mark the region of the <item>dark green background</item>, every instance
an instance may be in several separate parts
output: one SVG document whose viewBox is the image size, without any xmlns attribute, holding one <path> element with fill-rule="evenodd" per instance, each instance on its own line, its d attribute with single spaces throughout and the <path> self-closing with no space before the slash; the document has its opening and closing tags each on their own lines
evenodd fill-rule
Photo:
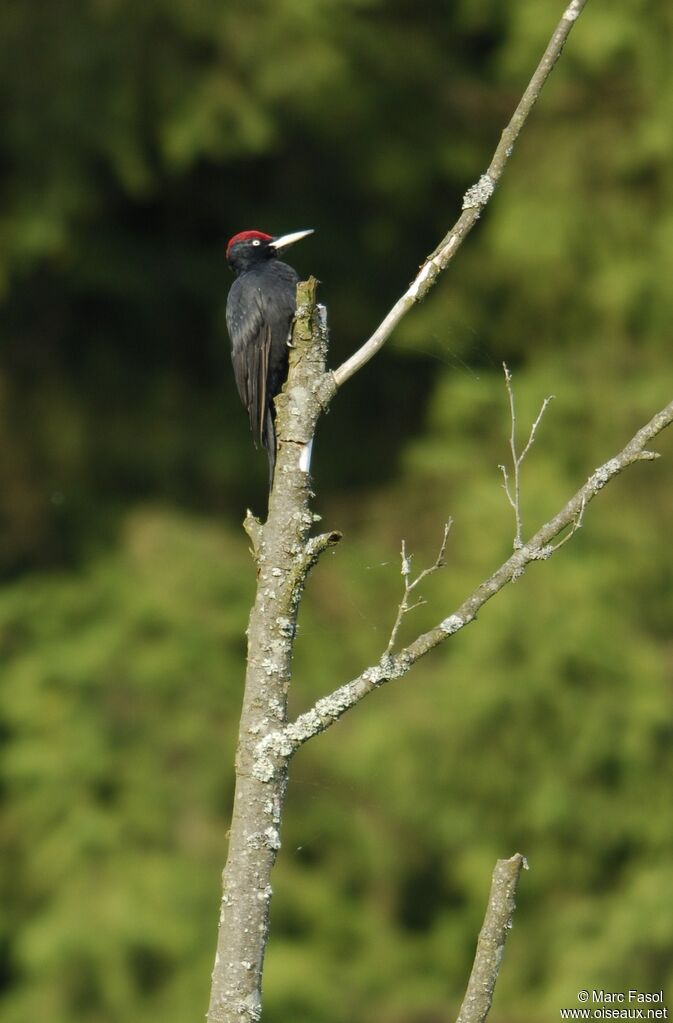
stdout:
<svg viewBox="0 0 673 1023">
<path fill-rule="evenodd" d="M 319 276 L 331 319 L 333 366 L 361 344 L 456 217 L 463 192 L 479 177 L 562 9 L 559 2 L 474 0 L 53 0 L 0 6 L 0 513 L 1 799 L 0 1017 L 4 1023 L 184 1023 L 205 1013 L 232 788 L 232 764 L 254 572 L 239 523 L 247 506 L 264 511 L 265 458 L 253 450 L 233 383 L 224 324 L 226 238 L 242 228 L 317 230 L 292 253 L 300 274 Z M 296 757 L 277 873 L 265 997 L 268 1023 L 435 1023 L 454 1014 L 465 982 L 494 859 L 520 850 L 530 861 L 492 1015 L 493 1023 L 537 1023 L 576 1003 L 579 988 L 673 989 L 673 697 L 673 439 L 663 436 L 660 462 L 634 467 L 591 506 L 580 534 L 549 563 L 534 566 L 463 632 Z M 404 536 L 421 566 L 434 559 L 445 517 L 454 518 L 445 571 L 429 580 L 406 636 L 445 617 L 510 552 L 513 526 L 497 466 L 507 458 L 508 412 L 500 362 L 513 369 L 523 431 L 547 393 L 556 395 L 523 472 L 525 527 L 532 532 L 671 395 L 673 236 L 673 7 L 653 0 L 590 1 L 528 125 L 498 193 L 450 271 L 379 356 L 337 396 L 314 451 L 318 511 L 347 538 L 315 571 L 303 605 L 292 702 L 295 712 L 380 657 L 400 598 L 399 543 Z"/>
</svg>

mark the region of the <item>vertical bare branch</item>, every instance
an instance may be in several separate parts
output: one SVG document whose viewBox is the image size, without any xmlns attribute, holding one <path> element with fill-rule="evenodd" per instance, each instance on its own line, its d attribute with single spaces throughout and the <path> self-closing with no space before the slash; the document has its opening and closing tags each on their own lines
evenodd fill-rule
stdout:
<svg viewBox="0 0 673 1023">
<path fill-rule="evenodd" d="M 309 508 L 310 480 L 302 455 L 311 440 L 324 398 L 326 345 L 325 323 L 315 309 L 315 280 L 298 285 L 298 304 L 287 384 L 277 402 L 278 457 L 267 522 L 263 524 L 248 512 L 245 523 L 257 566 L 257 591 L 248 626 L 248 657 L 236 763 L 236 786 L 219 920 L 217 945 L 207 1023 L 257 1023 L 261 1014 L 261 981 L 268 930 L 271 893 L 270 875 L 280 846 L 280 826 L 288 769 L 280 769 L 271 777 L 255 769 L 256 745 L 266 734 L 287 722 L 287 699 L 299 602 L 306 576 L 321 553 L 341 538 L 337 531 L 309 537 L 315 519 Z"/>
<path fill-rule="evenodd" d="M 483 1023 L 489 1013 L 506 941 L 515 909 L 515 898 L 522 869 L 529 869 L 525 857 L 517 853 L 509 859 L 498 860 L 493 873 L 489 899 L 483 924 L 479 936 L 474 961 L 465 996 L 456 1023 Z"/>
</svg>

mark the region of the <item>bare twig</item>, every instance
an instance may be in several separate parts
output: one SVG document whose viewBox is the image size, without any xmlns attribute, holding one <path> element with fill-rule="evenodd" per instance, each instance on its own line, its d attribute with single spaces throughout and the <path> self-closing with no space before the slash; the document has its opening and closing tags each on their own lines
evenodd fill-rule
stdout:
<svg viewBox="0 0 673 1023">
<path fill-rule="evenodd" d="M 483 1023 L 489 1013 L 506 941 L 515 909 L 515 898 L 522 869 L 529 869 L 525 857 L 517 853 L 509 859 L 498 860 L 493 872 L 488 904 L 483 924 L 479 936 L 474 961 L 465 996 L 456 1023 Z"/>
<path fill-rule="evenodd" d="M 532 425 L 527 442 L 520 454 L 517 450 L 516 437 L 516 420 L 515 399 L 512 384 L 512 377 L 507 365 L 503 363 L 505 382 L 509 400 L 511 425 L 510 438 L 510 446 L 514 477 L 514 492 L 512 493 L 506 465 L 499 465 L 504 480 L 503 485 L 507 498 L 515 513 L 515 537 L 513 545 L 515 551 L 522 547 L 522 522 L 520 496 L 520 476 L 522 464 L 534 442 L 537 431 L 546 409 L 555 396 L 550 395 L 545 398 L 538 414 Z"/>
<path fill-rule="evenodd" d="M 415 603 L 410 603 L 410 595 L 420 582 L 444 566 L 447 541 L 452 522 L 450 518 L 445 524 L 442 541 L 438 555 L 433 565 L 425 569 L 412 581 L 411 576 L 411 569 L 412 555 L 407 554 L 405 540 L 402 541 L 401 552 L 401 573 L 404 579 L 404 595 L 399 605 L 396 618 L 384 656 L 388 656 L 392 653 L 403 617 L 410 611 L 423 605 L 427 602 L 421 596 Z"/>
<path fill-rule="evenodd" d="M 412 306 L 423 299 L 453 258 L 464 239 L 473 227 L 490 199 L 510 157 L 519 135 L 546 81 L 561 53 L 572 27 L 586 5 L 587 0 L 571 0 L 557 25 L 543 56 L 507 126 L 504 130 L 486 173 L 466 193 L 463 200 L 463 211 L 455 224 L 423 264 L 411 285 L 395 304 L 368 340 L 353 355 L 334 371 L 333 378 L 337 387 L 341 386 L 370 360 L 383 345 Z"/>
<path fill-rule="evenodd" d="M 283 761 L 308 740 L 333 725 L 342 715 L 375 689 L 392 680 L 404 676 L 416 661 L 474 620 L 481 608 L 507 584 L 520 577 L 529 563 L 550 558 L 580 527 L 586 506 L 598 495 L 605 486 L 631 465 L 644 460 L 651 461 L 653 454 L 646 446 L 673 422 L 673 400 L 634 435 L 620 452 L 595 470 L 583 485 L 557 514 L 538 530 L 530 540 L 517 550 L 454 611 L 434 628 L 423 634 L 395 655 L 382 658 L 379 664 L 368 667 L 358 676 L 317 701 L 312 708 L 278 730 L 271 732 L 258 744 L 255 770 L 268 779 L 274 776 L 279 760 Z M 571 531 L 565 539 L 555 545 L 551 542 L 570 525 Z"/>
</svg>

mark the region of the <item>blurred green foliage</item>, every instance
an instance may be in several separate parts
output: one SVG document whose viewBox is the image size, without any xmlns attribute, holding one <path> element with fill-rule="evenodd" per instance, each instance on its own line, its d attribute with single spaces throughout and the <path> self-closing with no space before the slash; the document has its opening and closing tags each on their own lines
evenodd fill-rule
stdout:
<svg viewBox="0 0 673 1023">
<path fill-rule="evenodd" d="M 335 364 L 366 336 L 443 233 L 484 164 L 560 12 L 555 4 L 338 0 L 58 0 L 0 6 L 0 454 L 1 854 L 0 1015 L 4 1023 L 46 1018 L 52 1023 L 179 1022 L 205 1011 L 217 917 L 253 571 L 239 523 L 246 505 L 264 509 L 265 459 L 253 452 L 231 377 L 223 320 L 226 237 L 243 228 L 318 230 L 296 253 L 294 265 L 321 278 L 330 313 Z M 572 544 L 502 593 L 477 622 L 297 755 L 277 871 L 265 997 L 269 1023 L 428 1023 L 451 1016 L 464 987 L 494 859 L 521 850 L 530 861 L 493 1011 L 493 1023 L 534 1023 L 574 1004 L 580 987 L 673 989 L 672 651 L 673 555 L 671 548 L 673 438 L 663 437 L 661 462 L 636 467 L 600 496 Z M 556 394 L 524 470 L 524 525 L 532 531 L 670 395 L 673 246 L 673 9 L 649 0 L 626 0 L 617 7 L 591 3 L 578 24 L 483 222 L 427 302 L 409 317 L 387 350 L 338 395 L 315 448 L 318 510 L 348 538 L 316 568 L 302 610 L 293 701 L 295 712 L 378 657 L 386 644 L 400 590 L 398 551 L 402 535 L 422 565 L 433 560 L 445 516 L 454 516 L 446 570 L 428 581 L 407 635 L 446 616 L 510 551 L 513 526 L 496 465 L 507 459 L 508 413 L 500 362 L 513 366 L 522 434 L 546 394 Z"/>
</svg>

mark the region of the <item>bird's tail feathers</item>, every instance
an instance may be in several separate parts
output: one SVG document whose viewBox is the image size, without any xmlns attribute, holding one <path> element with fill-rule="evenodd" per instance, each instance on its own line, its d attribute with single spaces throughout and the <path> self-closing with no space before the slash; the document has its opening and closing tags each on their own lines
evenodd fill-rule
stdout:
<svg viewBox="0 0 673 1023">
<path fill-rule="evenodd" d="M 273 484 L 276 458 L 276 436 L 273 412 L 271 407 L 267 407 L 265 418 L 264 428 L 262 432 L 262 442 L 267 453 L 269 464 L 269 490 L 271 490 Z"/>
</svg>

